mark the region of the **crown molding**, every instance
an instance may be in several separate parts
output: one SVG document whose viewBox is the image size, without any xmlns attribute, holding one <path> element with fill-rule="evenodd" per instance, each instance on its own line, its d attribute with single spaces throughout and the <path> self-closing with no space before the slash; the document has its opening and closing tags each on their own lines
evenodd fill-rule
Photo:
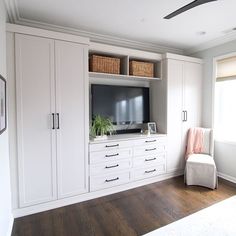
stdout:
<svg viewBox="0 0 236 236">
<path fill-rule="evenodd" d="M 26 19 L 20 16 L 17 0 L 5 0 L 5 2 L 9 18 L 10 23 L 22 25 L 27 26 L 49 30 L 65 33 L 72 34 L 89 38 L 91 42 L 94 42 L 130 48 L 144 50 L 153 52 L 162 53 L 170 52 L 172 53 L 183 54 L 183 50 L 175 48 L 156 44 L 148 43 L 117 37 L 95 33 L 90 32 L 77 29 L 68 27 L 64 27 L 52 24 L 45 23 L 43 22 Z"/>
<path fill-rule="evenodd" d="M 200 51 L 206 50 L 210 48 L 211 48 L 227 43 L 231 41 L 236 40 L 236 32 L 232 32 L 225 35 L 209 41 L 205 43 L 200 44 L 194 47 L 190 48 L 186 50 L 184 50 L 184 54 L 187 55 L 191 55 Z"/>
</svg>

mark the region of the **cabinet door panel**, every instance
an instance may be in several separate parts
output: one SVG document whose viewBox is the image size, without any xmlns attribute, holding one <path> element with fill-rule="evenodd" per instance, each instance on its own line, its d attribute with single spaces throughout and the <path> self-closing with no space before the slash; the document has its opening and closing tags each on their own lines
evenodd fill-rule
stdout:
<svg viewBox="0 0 236 236">
<path fill-rule="evenodd" d="M 88 136 L 88 116 L 87 105 L 86 103 L 88 98 L 87 65 L 87 47 L 79 44 L 60 41 L 55 41 L 56 79 L 56 91 L 57 111 L 59 115 L 60 128 L 57 131 L 57 144 L 58 188 L 58 194 L 59 198 L 62 198 L 75 195 L 86 192 L 88 188 L 87 171 L 87 167 L 88 163 L 87 158 Z"/>
<path fill-rule="evenodd" d="M 16 52 L 16 70 L 17 114 L 17 123 L 19 174 L 19 185 L 20 207 L 41 203 L 56 199 L 56 172 L 55 168 L 56 164 L 55 147 L 55 132 L 52 128 L 52 120 L 51 113 L 55 111 L 55 103 L 54 64 L 54 44 L 53 40 L 38 37 L 16 34 L 15 48 Z"/>
<path fill-rule="evenodd" d="M 183 149 L 182 136 L 182 121 L 183 117 L 182 113 L 183 101 L 183 62 L 175 60 L 168 60 L 167 70 L 168 84 L 168 99 L 167 122 L 168 126 L 167 129 L 168 139 L 167 156 L 168 154 L 167 161 L 167 171 L 169 172 L 178 170 L 182 169 L 183 157 L 184 153 Z"/>
<path fill-rule="evenodd" d="M 201 110 L 202 80 L 202 65 L 197 63 L 185 62 L 184 67 L 184 95 L 185 99 L 184 100 L 184 104 L 185 110 L 189 111 L 188 112 L 187 123 L 190 127 L 193 125 L 200 125 L 201 123 Z"/>
<path fill-rule="evenodd" d="M 184 108 L 187 112 L 187 121 L 183 123 L 183 142 L 186 143 L 187 137 L 187 132 L 189 128 L 194 127 L 199 127 L 201 124 L 201 105 L 202 83 L 202 65 L 197 63 L 185 62 L 184 65 Z"/>
</svg>

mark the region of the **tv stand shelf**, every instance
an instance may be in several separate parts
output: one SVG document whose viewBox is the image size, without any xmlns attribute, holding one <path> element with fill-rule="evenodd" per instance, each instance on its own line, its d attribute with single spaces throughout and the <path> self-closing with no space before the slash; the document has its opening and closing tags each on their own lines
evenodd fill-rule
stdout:
<svg viewBox="0 0 236 236">
<path fill-rule="evenodd" d="M 116 134 L 108 136 L 109 137 L 105 140 L 97 140 L 95 141 L 91 139 L 90 142 L 90 144 L 101 143 L 103 143 L 115 141 L 122 141 L 138 139 L 143 139 L 148 138 L 148 139 L 152 138 L 156 138 L 156 139 L 164 137 L 166 137 L 166 134 L 162 134 L 160 133 L 148 135 L 139 133 L 130 133 L 126 134 Z"/>
</svg>

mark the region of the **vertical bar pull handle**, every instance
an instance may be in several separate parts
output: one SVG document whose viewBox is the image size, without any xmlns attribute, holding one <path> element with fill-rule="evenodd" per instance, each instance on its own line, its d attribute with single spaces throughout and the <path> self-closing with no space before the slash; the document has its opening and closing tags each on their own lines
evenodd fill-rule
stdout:
<svg viewBox="0 0 236 236">
<path fill-rule="evenodd" d="M 60 122 L 59 113 L 56 113 L 57 117 L 57 129 L 60 129 Z"/>
<path fill-rule="evenodd" d="M 182 111 L 182 120 L 184 123 L 185 119 L 185 111 Z"/>
<path fill-rule="evenodd" d="M 186 116 L 185 117 L 185 121 L 187 121 L 187 111 L 185 111 Z"/>
<path fill-rule="evenodd" d="M 55 129 L 55 115 L 56 114 L 52 113 L 52 129 Z"/>
</svg>

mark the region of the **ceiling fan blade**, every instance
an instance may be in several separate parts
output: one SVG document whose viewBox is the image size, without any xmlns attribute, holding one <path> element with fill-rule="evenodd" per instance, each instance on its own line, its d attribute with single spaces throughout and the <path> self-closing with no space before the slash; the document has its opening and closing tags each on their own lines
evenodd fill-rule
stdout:
<svg viewBox="0 0 236 236">
<path fill-rule="evenodd" d="M 200 5 L 215 1 L 218 1 L 216 0 L 196 0 L 182 7 L 168 15 L 163 18 L 166 19 L 170 19 L 182 13 L 191 9 Z"/>
</svg>

